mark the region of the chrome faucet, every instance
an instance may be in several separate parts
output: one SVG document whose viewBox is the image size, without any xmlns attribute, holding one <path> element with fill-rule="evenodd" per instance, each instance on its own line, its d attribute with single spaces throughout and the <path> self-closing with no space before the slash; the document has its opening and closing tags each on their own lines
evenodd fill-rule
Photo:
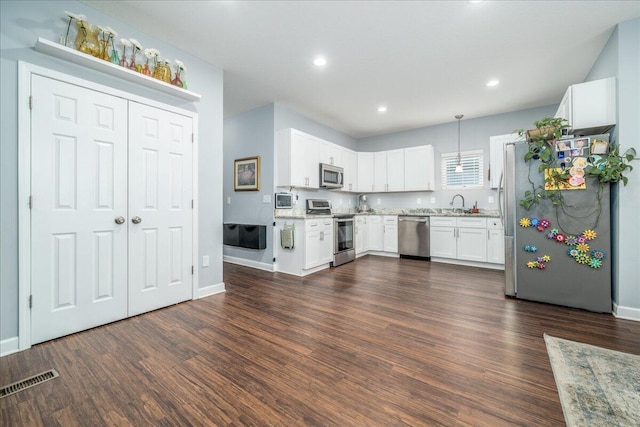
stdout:
<svg viewBox="0 0 640 427">
<path fill-rule="evenodd" d="M 458 194 L 454 195 L 450 203 L 450 205 L 453 205 L 455 198 L 459 196 L 462 200 L 462 207 L 464 210 L 464 198 L 461 194 Z"/>
</svg>

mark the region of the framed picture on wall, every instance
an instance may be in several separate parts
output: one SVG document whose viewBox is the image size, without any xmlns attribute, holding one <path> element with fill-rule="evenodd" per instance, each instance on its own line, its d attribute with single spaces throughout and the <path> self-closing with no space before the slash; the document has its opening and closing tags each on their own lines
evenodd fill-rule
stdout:
<svg viewBox="0 0 640 427">
<path fill-rule="evenodd" d="M 234 160 L 234 191 L 259 191 L 260 187 L 260 156 L 251 157 Z"/>
</svg>

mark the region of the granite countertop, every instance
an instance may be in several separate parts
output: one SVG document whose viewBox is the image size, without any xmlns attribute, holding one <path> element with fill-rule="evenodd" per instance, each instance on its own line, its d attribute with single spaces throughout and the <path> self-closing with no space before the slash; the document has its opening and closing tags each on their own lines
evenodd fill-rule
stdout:
<svg viewBox="0 0 640 427">
<path fill-rule="evenodd" d="M 357 215 L 387 215 L 410 216 L 431 216 L 446 217 L 450 216 L 461 217 L 483 217 L 496 218 L 500 217 L 499 211 L 482 209 L 477 213 L 466 213 L 460 208 L 425 208 L 421 209 L 413 208 L 385 208 L 372 210 L 368 212 L 358 212 L 353 209 L 336 209 L 332 212 L 336 214 L 342 214 L 349 213 Z M 332 215 L 307 215 L 305 209 L 296 208 L 291 209 L 276 209 L 275 214 L 275 219 L 304 219 L 330 217 Z"/>
</svg>

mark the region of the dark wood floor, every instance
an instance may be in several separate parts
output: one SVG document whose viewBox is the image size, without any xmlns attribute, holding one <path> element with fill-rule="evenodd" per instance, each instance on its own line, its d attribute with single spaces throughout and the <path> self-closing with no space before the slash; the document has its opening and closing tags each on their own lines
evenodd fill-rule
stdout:
<svg viewBox="0 0 640 427">
<path fill-rule="evenodd" d="M 182 304 L 42 344 L 0 359 L 0 385 L 4 385 L 51 368 L 57 369 L 61 377 L 0 400 L 1 426 L 197 425 L 322 426 L 394 426 L 401 425 L 482 426 L 515 425 L 538 426 L 564 425 L 563 416 L 542 333 L 624 351 L 640 354 L 640 324 L 600 314 L 504 298 L 502 291 L 503 272 L 417 261 L 368 256 L 351 263 L 303 279 L 225 264 L 226 293 Z"/>
</svg>

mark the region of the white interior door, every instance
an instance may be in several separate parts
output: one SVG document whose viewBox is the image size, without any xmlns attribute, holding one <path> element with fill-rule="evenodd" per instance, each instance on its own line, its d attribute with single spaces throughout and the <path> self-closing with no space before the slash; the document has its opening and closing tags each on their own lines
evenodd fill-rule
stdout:
<svg viewBox="0 0 640 427">
<path fill-rule="evenodd" d="M 129 315 L 131 316 L 183 301 L 192 298 L 192 150 L 193 120 L 189 117 L 133 102 L 129 103 L 129 251 L 130 255 L 129 274 Z"/>
<path fill-rule="evenodd" d="M 127 223 L 117 224 L 114 219 L 127 216 L 127 100 L 33 74 L 32 80 L 31 163 L 32 206 L 31 215 L 31 291 L 33 298 L 31 317 L 31 344 L 37 343 L 124 318 L 127 314 Z"/>
</svg>

